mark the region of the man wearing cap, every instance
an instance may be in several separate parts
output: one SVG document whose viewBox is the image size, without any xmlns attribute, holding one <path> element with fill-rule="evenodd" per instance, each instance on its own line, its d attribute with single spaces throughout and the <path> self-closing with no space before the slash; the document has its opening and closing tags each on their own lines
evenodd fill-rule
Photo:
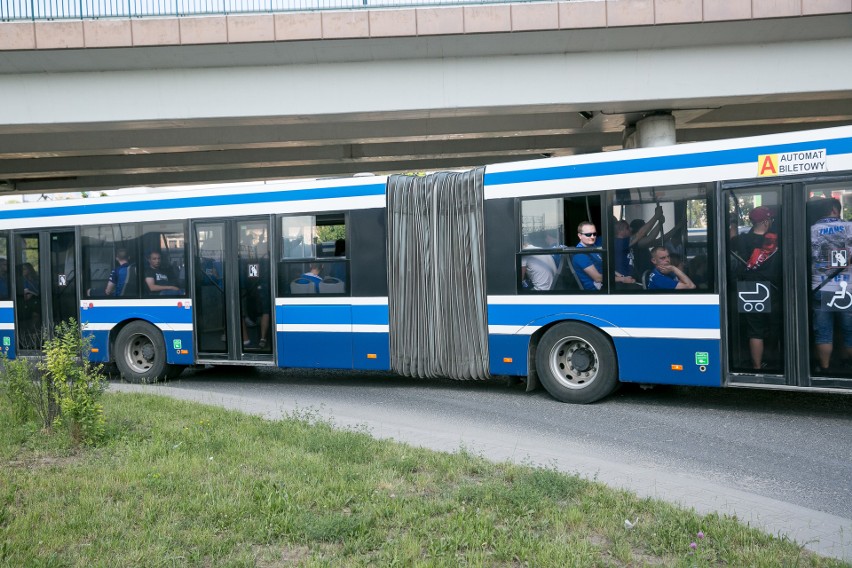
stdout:
<svg viewBox="0 0 852 568">
<path fill-rule="evenodd" d="M 777 340 L 776 330 L 780 329 L 781 295 L 780 283 L 781 267 L 781 258 L 778 252 L 779 246 L 777 234 L 771 230 L 775 215 L 769 207 L 760 206 L 750 210 L 749 218 L 753 226 L 748 233 L 734 237 L 731 243 L 731 249 L 736 261 L 734 273 L 738 281 L 759 282 L 766 283 L 771 295 L 762 311 L 741 312 L 741 316 L 745 322 L 752 368 L 758 370 L 765 368 L 764 354 L 765 344 L 770 337 L 773 345 Z"/>
</svg>

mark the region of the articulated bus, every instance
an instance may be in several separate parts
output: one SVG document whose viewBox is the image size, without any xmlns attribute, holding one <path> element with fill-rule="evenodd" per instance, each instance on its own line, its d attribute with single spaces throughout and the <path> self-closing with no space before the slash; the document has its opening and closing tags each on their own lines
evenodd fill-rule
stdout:
<svg viewBox="0 0 852 568">
<path fill-rule="evenodd" d="M 766 136 L 525 161 L 452 172 L 221 185 L 150 194 L 5 205 L 0 212 L 0 342 L 8 358 L 37 355 L 53 324 L 73 317 L 91 339 L 91 360 L 115 365 L 126 381 L 144 383 L 175 377 L 189 365 L 242 365 L 394 371 L 405 376 L 469 380 L 500 376 L 522 377 L 529 390 L 541 385 L 559 401 L 585 403 L 604 398 L 621 383 L 722 386 L 852 392 L 852 267 L 852 126 Z"/>
</svg>

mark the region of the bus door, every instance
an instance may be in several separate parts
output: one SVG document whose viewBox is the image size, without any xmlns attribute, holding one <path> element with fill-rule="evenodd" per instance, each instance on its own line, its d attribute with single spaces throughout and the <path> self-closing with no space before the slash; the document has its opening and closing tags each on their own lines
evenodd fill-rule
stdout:
<svg viewBox="0 0 852 568">
<path fill-rule="evenodd" d="M 58 324 L 71 318 L 79 322 L 79 300 L 76 277 L 75 233 L 71 230 L 51 230 L 16 234 L 15 245 L 15 298 L 17 333 L 17 349 L 24 354 L 42 350 L 44 337 Z"/>
<path fill-rule="evenodd" d="M 274 331 L 272 313 L 273 301 L 270 268 L 270 224 L 268 219 L 224 220 L 197 221 L 193 223 L 194 253 L 194 298 L 197 348 L 200 360 L 219 361 L 273 361 Z"/>
<path fill-rule="evenodd" d="M 721 258 L 725 259 L 725 281 L 722 289 L 726 291 L 726 340 L 728 382 L 739 383 L 781 385 L 796 384 L 795 345 L 788 346 L 789 331 L 794 323 L 795 315 L 789 292 L 790 286 L 785 274 L 791 266 L 792 255 L 787 244 L 795 241 L 789 237 L 790 202 L 780 185 L 727 189 L 724 193 L 725 210 L 723 248 Z"/>
</svg>

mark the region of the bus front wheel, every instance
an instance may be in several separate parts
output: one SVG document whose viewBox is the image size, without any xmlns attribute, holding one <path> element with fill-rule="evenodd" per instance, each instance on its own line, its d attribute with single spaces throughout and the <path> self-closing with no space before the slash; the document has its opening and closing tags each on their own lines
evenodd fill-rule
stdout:
<svg viewBox="0 0 852 568">
<path fill-rule="evenodd" d="M 547 331 L 538 345 L 536 353 L 536 368 L 538 376 L 546 390 L 555 398 L 563 402 L 578 403 L 589 403 L 599 400 L 612 392 L 617 385 L 617 369 L 615 353 L 611 344 L 603 333 L 585 324 L 574 322 L 564 322 L 556 325 Z"/>
<path fill-rule="evenodd" d="M 168 375 L 170 368 L 166 361 L 166 353 L 164 340 L 161 331 L 150 324 L 140 321 L 134 321 L 125 326 L 118 334 L 115 344 L 115 360 L 122 377 L 130 383 L 144 384 L 157 382 L 163 379 Z"/>
</svg>

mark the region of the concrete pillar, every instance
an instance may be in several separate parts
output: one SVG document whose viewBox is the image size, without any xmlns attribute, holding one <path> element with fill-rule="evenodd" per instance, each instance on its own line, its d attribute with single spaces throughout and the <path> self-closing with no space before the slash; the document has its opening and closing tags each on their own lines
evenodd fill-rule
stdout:
<svg viewBox="0 0 852 568">
<path fill-rule="evenodd" d="M 656 147 L 676 144 L 676 135 L 675 118 L 669 113 L 656 113 L 645 117 L 636 123 L 636 133 L 635 146 L 640 148 L 645 147 Z"/>
</svg>

